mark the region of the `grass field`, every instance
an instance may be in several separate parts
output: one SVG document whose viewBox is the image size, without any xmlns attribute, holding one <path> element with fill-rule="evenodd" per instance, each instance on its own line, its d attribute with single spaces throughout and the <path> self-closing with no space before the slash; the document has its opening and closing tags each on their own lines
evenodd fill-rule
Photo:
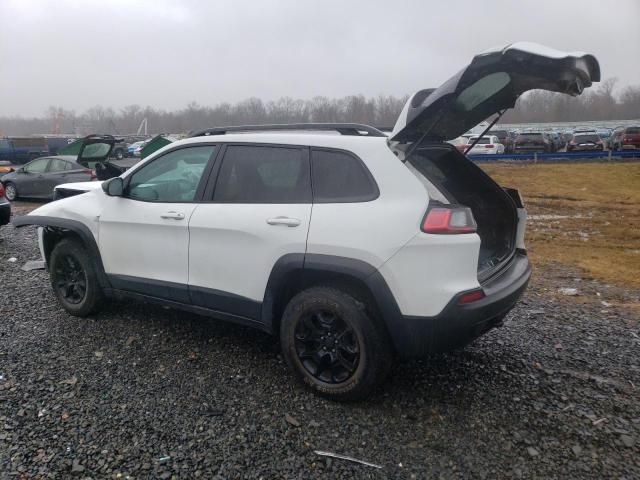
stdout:
<svg viewBox="0 0 640 480">
<path fill-rule="evenodd" d="M 502 185 L 519 188 L 530 218 L 527 227 L 527 246 L 534 265 L 543 266 L 551 262 L 556 262 L 581 268 L 587 276 L 618 284 L 640 287 L 640 163 L 617 163 L 525 164 L 501 163 L 497 164 L 484 164 L 480 166 Z"/>
</svg>

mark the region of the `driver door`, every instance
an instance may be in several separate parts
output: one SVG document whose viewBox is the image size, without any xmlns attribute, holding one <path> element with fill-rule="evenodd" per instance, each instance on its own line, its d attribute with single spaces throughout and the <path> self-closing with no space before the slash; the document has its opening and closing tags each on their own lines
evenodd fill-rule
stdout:
<svg viewBox="0 0 640 480">
<path fill-rule="evenodd" d="M 188 303 L 188 253 L 189 239 L 188 222 L 204 189 L 207 167 L 215 160 L 216 145 L 199 145 L 172 150 L 146 163 L 125 178 L 124 193 L 122 197 L 106 197 L 103 210 L 99 218 L 99 244 L 105 270 L 114 288 L 171 300 Z"/>
</svg>

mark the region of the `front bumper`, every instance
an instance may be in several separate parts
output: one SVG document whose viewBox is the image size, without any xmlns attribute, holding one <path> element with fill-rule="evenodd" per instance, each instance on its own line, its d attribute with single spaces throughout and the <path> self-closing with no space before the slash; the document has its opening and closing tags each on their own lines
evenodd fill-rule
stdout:
<svg viewBox="0 0 640 480">
<path fill-rule="evenodd" d="M 4 198 L 0 198 L 0 226 L 8 224 L 10 222 L 11 212 L 11 206 L 9 202 Z"/>
<path fill-rule="evenodd" d="M 515 305 L 525 290 L 531 274 L 531 268 L 526 254 L 517 253 L 506 268 L 485 282 L 482 286 L 486 296 L 480 300 L 462 305 L 457 304 L 459 295 L 453 298 L 440 314 L 434 317 L 421 317 L 403 316 L 402 329 L 397 329 L 392 335 L 396 349 L 400 357 L 407 358 L 421 357 L 434 353 L 441 353 L 465 346 L 494 327 L 500 325 L 504 317 Z"/>
</svg>

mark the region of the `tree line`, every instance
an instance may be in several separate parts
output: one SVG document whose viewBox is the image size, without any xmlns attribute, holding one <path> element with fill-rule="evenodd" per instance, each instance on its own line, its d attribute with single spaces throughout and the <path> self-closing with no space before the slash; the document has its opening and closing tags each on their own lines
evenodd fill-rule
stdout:
<svg viewBox="0 0 640 480">
<path fill-rule="evenodd" d="M 184 133 L 197 129 L 218 126 L 250 124 L 314 122 L 356 122 L 382 127 L 393 126 L 408 97 L 399 98 L 394 96 L 365 97 L 361 94 L 334 99 L 320 96 L 307 100 L 285 97 L 272 101 L 264 101 L 258 98 L 250 98 L 237 103 L 220 103 L 214 106 L 205 106 L 192 102 L 183 109 L 175 111 L 167 111 L 147 106 L 130 105 L 118 110 L 109 107 L 95 106 L 82 113 L 52 105 L 42 117 L 26 118 L 18 116 L 0 116 L 0 135 L 22 135 L 56 133 L 85 135 L 91 133 L 106 133 L 120 135 L 135 133 L 143 119 L 147 119 L 150 133 Z M 602 120 L 624 120 L 640 118 L 640 85 L 626 87 L 615 93 L 616 79 L 608 79 L 580 96 L 575 97 L 539 90 L 527 93 L 519 99 L 514 109 L 507 112 L 502 121 L 506 123 L 519 123 Z"/>
</svg>

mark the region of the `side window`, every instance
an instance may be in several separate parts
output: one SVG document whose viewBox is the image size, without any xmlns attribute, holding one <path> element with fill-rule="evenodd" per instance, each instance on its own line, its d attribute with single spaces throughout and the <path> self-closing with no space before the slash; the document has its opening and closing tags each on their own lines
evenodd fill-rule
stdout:
<svg viewBox="0 0 640 480">
<path fill-rule="evenodd" d="M 68 169 L 69 164 L 70 165 L 67 161 L 60 159 L 52 158 L 48 169 L 49 172 L 61 172 Z"/>
<path fill-rule="evenodd" d="M 372 176 L 361 161 L 354 156 L 342 151 L 312 149 L 312 178 L 314 203 L 346 203 L 371 201 L 378 197 L 379 191 Z"/>
<path fill-rule="evenodd" d="M 126 192 L 126 196 L 133 199 L 147 201 L 180 203 L 193 201 L 204 170 L 217 146 L 205 146 L 189 147 L 172 151 L 152 161 L 135 172 L 130 176 Z"/>
<path fill-rule="evenodd" d="M 228 146 L 217 179 L 213 201 L 223 203 L 311 203 L 311 193 L 310 178 L 308 162 L 303 150 L 299 148 L 260 146 L 236 146 Z"/>
<path fill-rule="evenodd" d="M 46 169 L 49 162 L 48 157 L 43 159 L 38 159 L 31 162 L 23 168 L 25 171 L 31 173 L 43 173 Z"/>
</svg>

